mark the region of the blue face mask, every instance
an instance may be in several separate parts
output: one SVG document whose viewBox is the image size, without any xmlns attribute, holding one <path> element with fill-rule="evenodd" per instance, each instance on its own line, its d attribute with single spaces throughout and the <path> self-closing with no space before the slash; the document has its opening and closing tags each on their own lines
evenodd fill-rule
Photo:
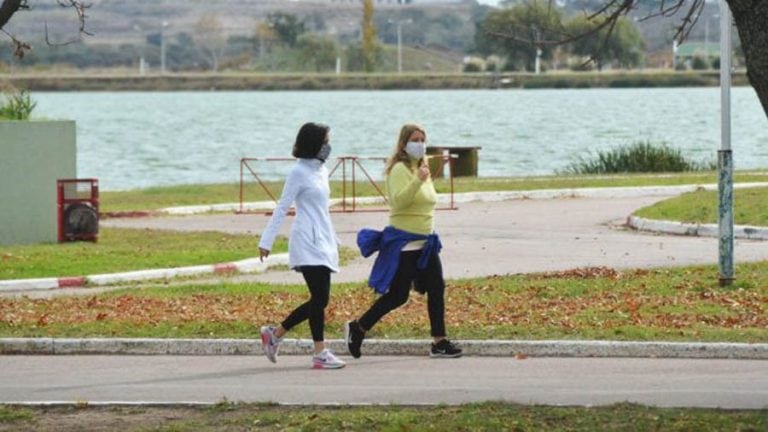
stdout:
<svg viewBox="0 0 768 432">
<path fill-rule="evenodd" d="M 331 152 L 331 147 L 329 143 L 324 143 L 321 147 L 316 156 L 316 159 L 318 159 L 324 162 L 327 160 Z"/>
<path fill-rule="evenodd" d="M 422 142 L 417 142 L 411 141 L 406 144 L 405 151 L 409 156 L 412 159 L 418 160 L 424 157 L 426 150 L 426 143 Z"/>
</svg>

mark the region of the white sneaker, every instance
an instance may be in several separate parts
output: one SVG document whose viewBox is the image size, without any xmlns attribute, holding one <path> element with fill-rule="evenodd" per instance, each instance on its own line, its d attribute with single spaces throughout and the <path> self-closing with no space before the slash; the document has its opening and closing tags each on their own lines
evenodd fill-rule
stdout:
<svg viewBox="0 0 768 432">
<path fill-rule="evenodd" d="M 271 362 L 276 363 L 279 349 L 279 343 L 283 340 L 275 336 L 275 332 L 276 328 L 273 326 L 262 326 L 261 329 L 261 342 L 262 348 L 266 356 Z"/>
<path fill-rule="evenodd" d="M 335 369 L 342 368 L 347 364 L 338 358 L 328 349 L 324 349 L 321 353 L 314 355 L 312 359 L 313 363 L 313 369 Z"/>
</svg>

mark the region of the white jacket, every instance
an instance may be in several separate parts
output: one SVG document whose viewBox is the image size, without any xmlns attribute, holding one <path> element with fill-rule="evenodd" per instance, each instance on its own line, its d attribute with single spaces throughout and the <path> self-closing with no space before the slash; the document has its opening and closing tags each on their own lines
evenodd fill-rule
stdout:
<svg viewBox="0 0 768 432">
<path fill-rule="evenodd" d="M 337 237 L 330 218 L 329 205 L 330 189 L 327 169 L 321 161 L 316 159 L 299 159 L 288 175 L 279 201 L 270 220 L 261 237 L 258 247 L 270 250 L 287 213 L 292 204 L 295 203 L 296 217 L 291 227 L 288 246 L 289 250 L 289 267 L 294 268 L 305 265 L 323 265 L 335 272 L 339 271 L 338 263 L 339 259 Z"/>
</svg>

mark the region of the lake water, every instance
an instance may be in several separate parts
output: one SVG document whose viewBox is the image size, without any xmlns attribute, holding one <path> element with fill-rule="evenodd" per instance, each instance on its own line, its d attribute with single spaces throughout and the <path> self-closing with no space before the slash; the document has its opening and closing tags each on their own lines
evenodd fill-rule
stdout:
<svg viewBox="0 0 768 432">
<path fill-rule="evenodd" d="M 415 121 L 426 127 L 430 144 L 446 146 L 480 146 L 479 176 L 513 176 L 550 174 L 563 169 L 577 157 L 641 140 L 667 143 L 695 160 L 714 159 L 720 145 L 719 88 L 657 89 L 500 90 L 349 91 L 275 92 L 121 92 L 33 93 L 37 102 L 36 117 L 72 119 L 77 121 L 78 177 L 98 177 L 102 190 L 118 190 L 171 184 L 238 182 L 240 157 L 269 157 L 288 156 L 298 128 L 307 120 L 330 124 L 333 155 L 387 156 L 393 147 L 399 128 L 404 122 Z M 732 99 L 732 139 L 736 169 L 768 168 L 768 121 L 751 87 L 733 88 Z M 290 163 L 258 163 L 254 168 L 267 179 L 281 177 Z"/>
</svg>

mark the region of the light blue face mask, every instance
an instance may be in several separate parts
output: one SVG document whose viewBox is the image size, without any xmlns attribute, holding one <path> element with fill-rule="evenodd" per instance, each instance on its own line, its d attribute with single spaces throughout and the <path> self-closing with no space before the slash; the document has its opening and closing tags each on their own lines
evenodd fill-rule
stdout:
<svg viewBox="0 0 768 432">
<path fill-rule="evenodd" d="M 329 143 L 323 143 L 321 147 L 316 156 L 316 158 L 324 162 L 327 160 L 331 152 L 331 147 Z"/>
<path fill-rule="evenodd" d="M 406 144 L 405 151 L 409 156 L 412 159 L 418 160 L 424 157 L 426 150 L 426 142 L 415 142 L 411 141 Z"/>
</svg>

